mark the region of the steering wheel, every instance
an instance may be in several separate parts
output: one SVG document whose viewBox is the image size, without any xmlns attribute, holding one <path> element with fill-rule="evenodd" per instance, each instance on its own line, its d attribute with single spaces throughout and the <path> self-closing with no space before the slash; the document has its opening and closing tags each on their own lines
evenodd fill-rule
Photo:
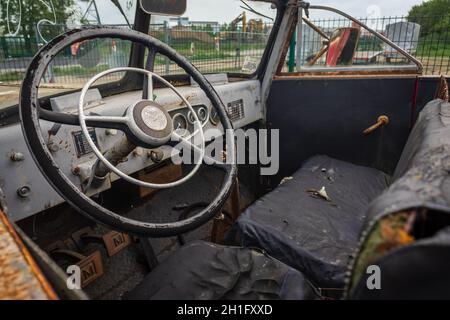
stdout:
<svg viewBox="0 0 450 320">
<path fill-rule="evenodd" d="M 120 231 L 140 236 L 155 237 L 169 237 L 190 231 L 210 221 L 222 207 L 229 196 L 237 174 L 234 135 L 233 129 L 221 99 L 208 81 L 188 60 L 164 43 L 148 35 L 129 29 L 104 27 L 73 30 L 52 40 L 38 52 L 29 65 L 21 89 L 19 109 L 22 128 L 27 145 L 38 167 L 46 179 L 69 204 L 81 213 L 98 222 Z M 87 82 L 81 92 L 78 110 L 78 115 L 52 111 L 40 107 L 38 96 L 39 84 L 53 58 L 65 48 L 75 43 L 98 38 L 116 38 L 136 43 L 148 48 L 153 57 L 158 53 L 173 61 L 197 82 L 208 98 L 218 115 L 226 136 L 227 146 L 227 163 L 219 166 L 226 172 L 218 193 L 208 206 L 195 215 L 179 221 L 164 223 L 154 223 L 139 221 L 122 216 L 102 206 L 83 193 L 64 173 L 53 158 L 40 128 L 40 119 L 63 124 L 81 126 L 84 137 L 98 159 L 96 165 L 100 163 L 109 170 L 115 173 L 128 182 L 144 187 L 163 189 L 174 187 L 187 181 L 198 171 L 204 156 L 205 142 L 202 125 L 191 105 L 176 88 L 163 78 L 149 70 L 129 67 L 109 69 L 96 75 Z M 125 145 L 133 147 L 155 148 L 170 144 L 174 139 L 188 145 L 201 155 L 193 170 L 178 181 L 162 184 L 149 183 L 138 180 L 122 172 L 97 147 L 88 131 L 88 127 L 111 128 L 123 131 L 126 137 Z M 111 73 L 124 71 L 137 72 L 145 75 L 143 98 L 128 107 L 123 116 L 99 116 L 85 115 L 84 110 L 86 93 L 95 81 Z M 199 147 L 177 133 L 170 115 L 163 107 L 148 97 L 153 97 L 153 78 L 174 91 L 192 113 L 197 124 L 191 136 L 198 134 L 201 140 L 201 146 Z"/>
</svg>

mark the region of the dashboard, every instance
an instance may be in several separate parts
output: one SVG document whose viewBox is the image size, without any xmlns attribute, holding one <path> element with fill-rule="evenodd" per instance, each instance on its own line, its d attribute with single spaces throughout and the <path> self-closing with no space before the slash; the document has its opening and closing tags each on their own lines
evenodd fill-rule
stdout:
<svg viewBox="0 0 450 320">
<path fill-rule="evenodd" d="M 12 221 L 18 221 L 64 202 L 42 175 L 29 152 L 22 134 L 20 123 L 0 127 L 2 142 L 0 146 L 0 183 L 8 215 Z M 47 145 L 55 160 L 66 175 L 73 183 L 81 188 L 83 182 L 90 176 L 92 167 L 97 159 L 93 153 L 79 127 L 59 124 L 41 120 L 41 129 L 47 140 Z M 257 79 L 213 85 L 226 107 L 229 117 L 235 129 L 243 127 L 262 118 L 260 83 Z M 142 91 L 134 91 L 103 98 L 97 89 L 92 89 L 87 93 L 85 114 L 121 116 L 128 106 L 141 99 Z M 194 117 L 174 92 L 168 88 L 154 90 L 155 101 L 164 107 L 172 117 L 175 129 L 192 131 Z M 125 159 L 117 167 L 127 175 L 155 165 L 164 160 L 169 158 L 172 151 L 170 145 L 151 150 L 138 147 Z M 176 87 L 193 107 L 205 129 L 216 128 L 223 132 L 220 122 L 208 99 L 200 88 L 195 85 Z M 125 135 L 121 132 L 113 129 L 90 128 L 89 133 L 101 151 L 106 151 Z M 50 99 L 52 110 L 77 114 L 78 92 Z M 103 191 L 111 187 L 111 183 L 120 178 L 114 174 L 110 174 L 106 183 L 99 189 L 92 191 L 93 194 Z"/>
</svg>

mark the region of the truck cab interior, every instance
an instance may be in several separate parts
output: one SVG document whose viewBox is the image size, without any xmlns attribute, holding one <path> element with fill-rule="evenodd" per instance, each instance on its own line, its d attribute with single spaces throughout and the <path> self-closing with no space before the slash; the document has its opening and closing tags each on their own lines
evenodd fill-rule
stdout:
<svg viewBox="0 0 450 320">
<path fill-rule="evenodd" d="M 263 30 L 257 20 L 262 16 L 272 21 L 270 28 L 264 28 L 265 46 L 257 49 L 257 57 L 247 57 L 249 49 L 242 47 L 229 58 L 218 55 L 222 72 L 208 72 L 208 59 L 201 60 L 201 47 L 181 48 L 169 45 L 160 32 L 149 27 L 155 14 L 183 15 L 187 1 L 167 1 L 135 0 L 126 13 L 118 1 L 111 1 L 111 7 L 121 15 L 128 26 L 83 25 L 48 39 L 28 64 L 18 95 L 0 102 L 0 202 L 0 277 L 0 299 L 136 299 L 241 300 L 280 299 L 293 300 L 450 298 L 448 264 L 450 257 L 450 109 L 447 78 L 423 75 L 423 65 L 410 52 L 364 23 L 339 10 L 295 0 L 244 1 L 246 15 L 239 15 L 239 23 Z M 302 57 L 292 44 L 305 24 L 319 35 L 319 49 Z M 356 63 L 356 48 L 362 35 L 369 35 L 390 49 L 367 58 L 366 64 Z M 326 33 L 312 23 L 310 17 L 325 10 L 348 20 L 347 24 Z M 72 58 L 71 70 L 88 69 L 69 87 L 51 85 L 63 74 L 59 64 Z M 115 54 L 106 60 L 101 57 L 106 47 Z M 381 278 L 373 282 L 372 271 L 379 268 Z M 218 37 L 239 37 L 232 31 Z M 380 280 L 383 290 L 374 290 Z M 174 44 L 178 35 L 170 34 Z"/>
</svg>

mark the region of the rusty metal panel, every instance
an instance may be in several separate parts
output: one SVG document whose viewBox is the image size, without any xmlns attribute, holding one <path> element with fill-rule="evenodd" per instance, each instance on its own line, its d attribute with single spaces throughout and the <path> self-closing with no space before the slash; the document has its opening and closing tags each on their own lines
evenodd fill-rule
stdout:
<svg viewBox="0 0 450 320">
<path fill-rule="evenodd" d="M 15 231 L 5 214 L 0 209 L 0 300 L 56 300 L 57 296 L 41 272 L 39 268 Z"/>
<path fill-rule="evenodd" d="M 319 78 L 324 76 L 338 78 L 338 77 L 351 76 L 355 78 L 359 76 L 363 76 L 366 77 L 370 76 L 374 77 L 381 76 L 418 76 L 420 75 L 417 71 L 406 69 L 405 70 L 393 68 L 392 69 L 386 68 L 379 69 L 366 67 L 366 69 L 359 67 L 351 67 L 346 68 L 341 68 L 341 70 L 331 69 L 328 71 L 324 68 L 317 68 L 316 70 L 312 67 L 310 71 L 306 70 L 301 72 L 289 73 L 280 73 L 274 77 L 275 80 L 282 79 L 289 79 L 303 77 L 315 77 Z"/>
<path fill-rule="evenodd" d="M 131 239 L 129 235 L 127 234 L 116 231 L 112 231 L 102 236 L 106 247 L 108 255 L 112 256 L 118 253 L 127 247 L 131 244 Z"/>
</svg>

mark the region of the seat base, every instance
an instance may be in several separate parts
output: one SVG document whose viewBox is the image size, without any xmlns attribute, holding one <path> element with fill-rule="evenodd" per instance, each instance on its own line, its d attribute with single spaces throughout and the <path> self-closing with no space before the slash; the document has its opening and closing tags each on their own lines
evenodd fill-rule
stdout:
<svg viewBox="0 0 450 320">
<path fill-rule="evenodd" d="M 315 156 L 307 161 L 290 179 L 257 201 L 242 214 L 227 236 L 227 243 L 231 244 L 264 249 L 271 256 L 302 272 L 315 285 L 322 288 L 342 288 L 344 284 L 344 277 L 349 259 L 356 248 L 368 204 L 387 187 L 387 176 L 380 171 L 370 168 L 359 166 L 324 156 Z M 331 201 L 311 195 L 310 190 L 319 190 L 324 187 Z"/>
<path fill-rule="evenodd" d="M 236 300 L 287 299 L 300 300 L 318 298 L 312 288 L 300 272 L 260 252 L 246 248 L 221 246 L 201 241 L 196 241 L 182 247 L 159 265 L 131 292 L 126 295 L 123 299 L 140 300 L 208 300 L 223 299 Z"/>
</svg>

